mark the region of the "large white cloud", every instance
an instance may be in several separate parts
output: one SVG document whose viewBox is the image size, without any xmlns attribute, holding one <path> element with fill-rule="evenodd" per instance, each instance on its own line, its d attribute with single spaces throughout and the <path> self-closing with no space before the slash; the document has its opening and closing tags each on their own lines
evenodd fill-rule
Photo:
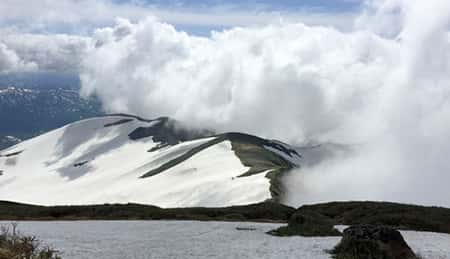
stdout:
<svg viewBox="0 0 450 259">
<path fill-rule="evenodd" d="M 24 33 L 14 30 L 4 29 L 0 31 L 0 52 L 2 56 L 0 60 L 0 72 L 8 72 L 13 71 L 17 72 L 33 70 L 47 71 L 70 72 L 78 73 L 80 67 L 81 61 L 92 42 L 92 38 L 63 34 L 36 34 Z"/>
<path fill-rule="evenodd" d="M 401 64 L 400 42 L 384 39 L 370 32 L 343 33 L 331 28 L 309 27 L 302 24 L 287 24 L 250 28 L 238 28 L 213 34 L 211 38 L 194 37 L 176 30 L 170 25 L 159 22 L 154 19 L 148 19 L 137 24 L 132 24 L 126 20 L 119 20 L 115 27 L 97 30 L 95 37 L 97 47 L 90 50 L 84 62 L 82 77 L 84 94 L 98 93 L 107 109 L 115 111 L 120 110 L 147 116 L 170 115 L 183 120 L 210 125 L 223 130 L 243 130 L 268 136 L 300 141 L 313 138 L 343 138 L 348 126 L 361 122 L 367 122 L 367 113 L 372 113 L 374 103 L 378 101 L 388 75 L 394 73 Z M 357 133 L 363 137 L 371 132 L 369 126 L 367 131 Z"/>
<path fill-rule="evenodd" d="M 20 58 L 15 51 L 11 49 L 6 45 L 4 43 L 0 42 L 0 72 L 4 72 L 25 71 L 30 71 L 38 69 L 36 63 L 31 62 L 27 62 Z"/>
<path fill-rule="evenodd" d="M 394 36 L 399 45 L 399 63 L 387 69 L 391 72 L 385 74 L 382 79 L 384 87 L 378 102 L 373 104 L 376 109 L 365 121 L 376 121 L 380 126 L 374 138 L 367 139 L 363 146 L 357 146 L 353 155 L 331 159 L 311 168 L 306 168 L 303 174 L 291 175 L 285 182 L 291 186 L 292 193 L 287 202 L 294 204 L 315 202 L 320 201 L 357 199 L 362 200 L 375 199 L 450 206 L 450 193 L 448 186 L 450 179 L 450 164 L 447 157 L 450 151 L 450 47 L 448 30 L 450 26 L 450 3 L 443 1 L 374 1 L 373 4 L 381 8 L 372 13 L 366 13 L 362 20 L 367 19 L 367 27 L 374 28 L 378 34 Z M 388 24 L 376 23 L 377 17 L 391 17 L 399 27 L 394 30 L 390 27 L 383 29 Z M 347 132 L 351 134 L 362 129 L 359 125 L 354 125 L 354 129 Z"/>
<path fill-rule="evenodd" d="M 355 14 L 351 12 L 326 12 L 319 10 L 297 10 L 293 12 L 286 10 L 275 12 L 259 7 L 253 8 L 244 4 L 227 4 L 219 2 L 211 6 L 199 4 L 186 5 L 175 2 L 163 4 L 148 3 L 140 1 L 125 1 L 103 0 L 96 1 L 84 0 L 47 0 L 39 1 L 17 0 L 2 0 L 0 4 L 0 41 L 4 46 L 4 48 L 14 52 L 20 63 L 32 65 L 38 70 L 77 71 L 81 60 L 81 56 L 88 46 L 90 37 L 94 29 L 102 26 L 114 24 L 116 17 L 123 17 L 132 21 L 140 21 L 149 16 L 154 16 L 163 21 L 204 34 L 208 34 L 210 28 L 223 28 L 227 27 L 268 24 L 277 22 L 281 19 L 288 21 L 301 21 L 307 24 L 320 24 L 347 29 L 351 28 L 351 22 Z M 28 66 L 18 65 L 13 68 L 17 72 L 30 70 Z M 3 59 L 3 63 L 13 64 L 9 60 Z M 1 72 L 7 72 L 6 67 Z"/>
<path fill-rule="evenodd" d="M 192 36 L 177 30 L 172 26 L 150 18 L 136 23 L 120 19 L 115 26 L 97 30 L 94 37 L 97 45 L 88 51 L 82 66 L 82 94 L 98 94 L 108 110 L 130 112 L 149 117 L 167 115 L 198 125 L 212 126 L 220 130 L 238 130 L 281 139 L 294 143 L 309 141 L 328 141 L 359 145 L 353 156 L 324 162 L 312 168 L 304 168 L 287 182 L 297 182 L 288 201 L 293 204 L 333 199 L 382 199 L 449 205 L 447 184 L 450 180 L 450 165 L 446 155 L 450 153 L 450 49 L 448 29 L 450 25 L 450 3 L 437 0 L 419 1 L 386 0 L 368 2 L 368 8 L 358 20 L 355 32 L 343 32 L 330 28 L 288 23 L 259 27 L 243 27 L 215 33 L 209 38 Z M 395 27 L 379 21 L 395 21 Z"/>
</svg>

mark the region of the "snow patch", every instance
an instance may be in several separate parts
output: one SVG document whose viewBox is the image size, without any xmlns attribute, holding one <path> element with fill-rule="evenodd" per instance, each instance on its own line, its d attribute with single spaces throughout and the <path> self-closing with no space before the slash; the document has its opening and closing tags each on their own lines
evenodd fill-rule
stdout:
<svg viewBox="0 0 450 259">
<path fill-rule="evenodd" d="M 24 150 L 12 160 L 0 156 L 0 166 L 4 171 L 0 181 L 0 199 L 27 203 L 47 205 L 117 203 L 133 202 L 168 207 L 205 206 L 225 206 L 246 204 L 260 202 L 270 198 L 270 181 L 262 174 L 246 177 L 237 177 L 248 170 L 235 155 L 230 142 L 225 141 L 205 149 L 179 164 L 152 177 L 140 178 L 144 173 L 156 168 L 195 147 L 213 139 L 207 138 L 186 142 L 149 152 L 148 150 L 158 145 L 149 137 L 133 141 L 127 135 L 138 127 L 149 127 L 156 122 L 133 119 L 129 122 L 108 127 L 103 126 L 130 117 L 118 116 L 108 116 L 79 121 L 32 139 L 23 142 L 9 149 L 9 153 Z"/>
</svg>

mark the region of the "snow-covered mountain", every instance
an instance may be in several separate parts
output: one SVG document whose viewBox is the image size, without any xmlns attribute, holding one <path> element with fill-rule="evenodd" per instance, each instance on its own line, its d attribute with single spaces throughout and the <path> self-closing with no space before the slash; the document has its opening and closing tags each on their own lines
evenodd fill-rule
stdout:
<svg viewBox="0 0 450 259">
<path fill-rule="evenodd" d="M 279 199 L 284 193 L 279 177 L 290 169 L 300 165 L 301 157 L 295 150 L 280 142 L 240 133 L 228 133 L 215 135 L 209 131 L 189 129 L 166 117 L 150 120 L 128 115 L 111 115 L 79 121 L 18 144 L 0 152 L 0 200 L 5 200 L 44 205 L 118 203 L 134 202 L 169 207 L 204 206 L 223 206 L 247 204 L 259 202 L 269 199 Z"/>
<path fill-rule="evenodd" d="M 77 90 L 58 88 L 38 88 L 0 87 L 0 149 L 7 147 L 15 143 L 15 140 L 21 139 L 25 139 L 62 126 L 68 123 L 80 120 L 80 119 L 95 116 L 102 114 L 100 102 L 94 98 L 88 99 L 81 98 Z"/>
</svg>

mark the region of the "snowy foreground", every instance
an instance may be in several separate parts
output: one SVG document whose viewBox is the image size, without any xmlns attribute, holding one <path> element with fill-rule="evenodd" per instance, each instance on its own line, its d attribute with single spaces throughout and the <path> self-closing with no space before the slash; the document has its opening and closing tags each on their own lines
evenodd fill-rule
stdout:
<svg viewBox="0 0 450 259">
<path fill-rule="evenodd" d="M 76 222 L 19 222 L 19 228 L 23 233 L 36 235 L 46 243 L 52 245 L 63 252 L 63 258 L 74 259 L 94 258 L 98 259 L 149 258 L 181 258 L 186 259 L 193 258 L 292 258 L 323 259 L 331 257 L 324 250 L 330 249 L 340 241 L 340 237 L 315 238 L 293 237 L 274 237 L 264 233 L 281 225 L 275 224 L 229 222 L 160 221 L 78 221 Z M 414 251 L 426 259 L 443 259 L 450 258 L 450 235 L 424 232 L 402 231 L 403 236 Z M 249 230 L 236 230 L 237 227 L 251 229 Z"/>
<path fill-rule="evenodd" d="M 153 137 L 146 137 L 135 140 L 130 139 L 129 134 L 139 127 L 150 127 L 159 121 L 148 121 L 122 116 L 110 116 L 85 120 L 74 123 L 21 143 L 6 150 L 0 151 L 0 200 L 5 200 L 42 205 L 124 203 L 130 202 L 148 204 L 167 207 L 210 206 L 217 207 L 255 203 L 271 198 L 269 179 L 265 177 L 265 172 L 245 177 L 238 177 L 250 169 L 244 166 L 231 148 L 230 141 L 224 141 L 209 147 L 181 163 L 159 174 L 145 178 L 140 178 L 145 174 L 213 138 L 202 138 L 173 145 L 164 146 L 154 151 L 148 152 L 160 144 L 153 141 Z"/>
</svg>

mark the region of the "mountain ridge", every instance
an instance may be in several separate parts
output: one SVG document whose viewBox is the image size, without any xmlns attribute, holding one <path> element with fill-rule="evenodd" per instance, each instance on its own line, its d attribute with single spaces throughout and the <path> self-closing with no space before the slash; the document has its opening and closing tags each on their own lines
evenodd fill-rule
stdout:
<svg viewBox="0 0 450 259">
<path fill-rule="evenodd" d="M 291 169 L 300 166 L 301 156 L 292 148 L 282 142 L 264 139 L 244 133 L 235 132 L 216 134 L 209 130 L 187 128 L 175 120 L 165 117 L 150 120 L 128 114 L 112 114 L 79 121 L 18 144 L 0 152 L 0 168 L 3 174 L 0 178 L 0 199 L 46 205 L 102 203 L 107 202 L 133 202 L 163 206 L 218 206 L 239 205 L 260 202 L 267 200 L 280 201 L 284 193 L 284 187 L 279 178 Z M 5 189 L 16 189 L 8 193 Z M 76 194 L 82 191 L 86 192 L 81 195 Z M 29 185 L 34 179 L 35 185 Z M 104 187 L 104 191 L 97 189 Z"/>
</svg>

